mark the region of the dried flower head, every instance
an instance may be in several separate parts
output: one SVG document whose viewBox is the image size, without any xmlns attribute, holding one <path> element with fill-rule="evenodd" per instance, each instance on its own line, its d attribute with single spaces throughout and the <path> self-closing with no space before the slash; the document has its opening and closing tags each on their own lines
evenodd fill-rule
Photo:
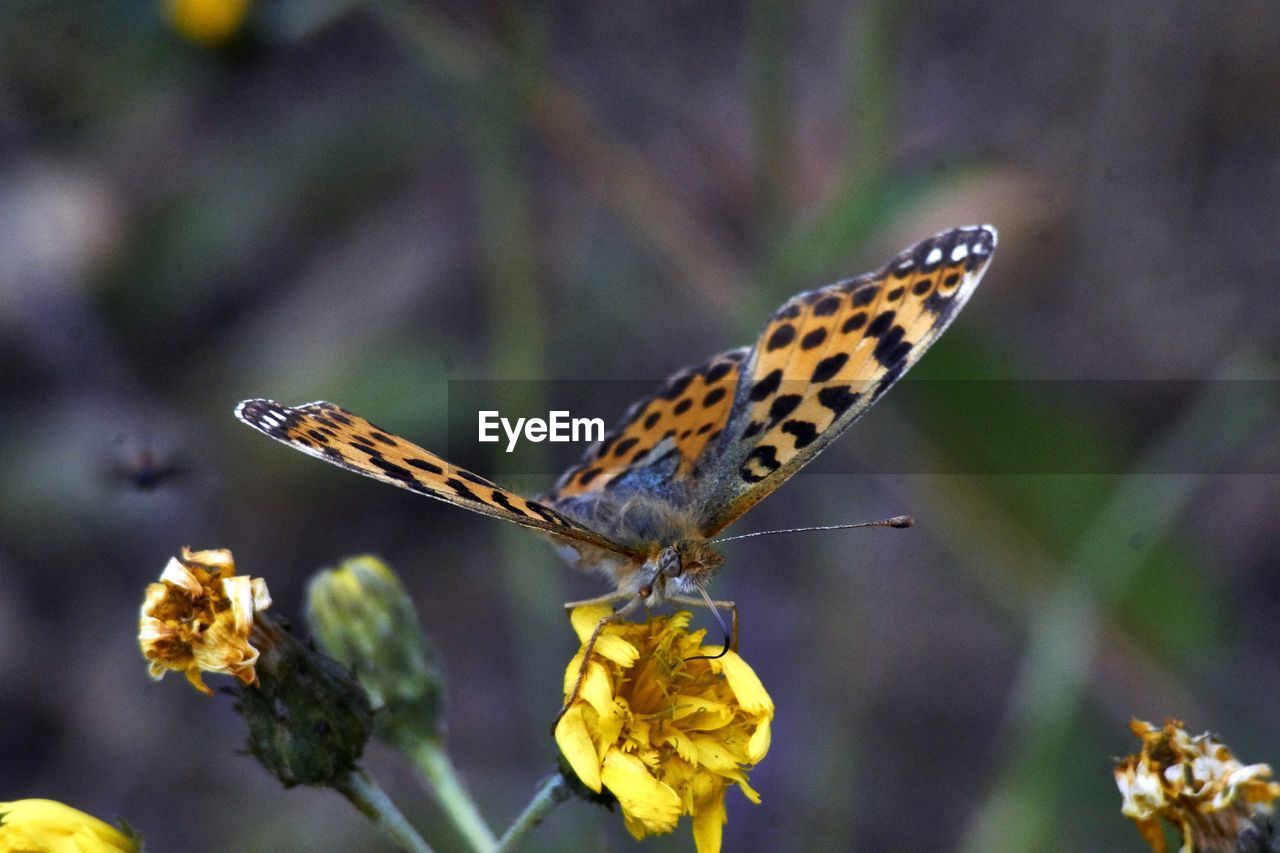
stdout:
<svg viewBox="0 0 1280 853">
<path fill-rule="evenodd" d="M 673 831 L 681 815 L 691 815 L 698 853 L 718 852 L 726 816 L 724 799 L 727 788 L 735 783 L 753 803 L 761 798 L 748 784 L 746 773 L 768 753 L 774 705 L 753 670 L 732 650 L 717 659 L 689 659 L 699 655 L 716 655 L 721 649 L 702 647 L 703 631 L 688 632 L 690 613 L 681 612 L 639 624 L 619 622 L 607 626 L 595 646 L 580 693 L 556 726 L 555 736 L 563 755 L 584 785 L 599 793 L 605 787 L 619 801 L 627 828 L 635 838 Z M 570 619 L 583 644 L 609 609 L 600 605 L 575 608 Z M 583 655 L 581 648 L 565 672 L 565 696 L 570 695 Z"/>
<path fill-rule="evenodd" d="M 1119 762 L 1113 774 L 1123 797 L 1122 813 L 1133 820 L 1154 852 L 1162 853 L 1167 849 L 1160 818 L 1167 820 L 1182 834 L 1184 851 L 1235 851 L 1240 839 L 1253 837 L 1258 831 L 1255 819 L 1270 814 L 1272 801 L 1280 796 L 1280 784 L 1270 780 L 1273 772 L 1268 764 L 1243 765 L 1226 746 L 1209 733 L 1191 737 L 1180 721 L 1169 719 L 1161 729 L 1137 719 L 1130 721 L 1130 728 L 1142 741 L 1142 751 Z"/>
<path fill-rule="evenodd" d="M 137 853 L 140 846 L 135 837 L 92 816 L 59 802 L 45 799 L 26 799 L 10 802 L 0 802 L 0 851 L 46 851 L 50 853 Z"/>
<path fill-rule="evenodd" d="M 270 606 L 271 600 L 264 580 L 236 575 L 231 552 L 223 549 L 192 552 L 184 546 L 179 557 L 171 558 L 158 583 L 148 584 L 139 622 L 139 642 L 153 678 L 159 680 L 169 669 L 183 672 L 192 685 L 206 694 L 211 692 L 202 680 L 201 671 L 233 675 L 248 685 L 256 681 L 255 666 L 259 652 L 249 641 L 254 625 L 254 615 Z"/>
</svg>

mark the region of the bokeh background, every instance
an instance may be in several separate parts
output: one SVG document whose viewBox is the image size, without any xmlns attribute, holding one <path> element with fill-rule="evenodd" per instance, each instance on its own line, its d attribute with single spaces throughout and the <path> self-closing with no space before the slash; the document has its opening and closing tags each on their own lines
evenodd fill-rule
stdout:
<svg viewBox="0 0 1280 853">
<path fill-rule="evenodd" d="M 555 762 L 547 725 L 559 704 L 560 671 L 576 647 L 558 602 L 603 591 L 600 581 L 573 575 L 528 533 L 318 464 L 236 424 L 230 410 L 244 396 L 334 400 L 433 448 L 515 487 L 538 493 L 582 448 L 541 445 L 515 467 L 495 446 L 457 441 L 447 393 L 471 380 L 650 380 L 753 336 L 767 314 L 792 293 L 877 266 L 894 251 L 945 227 L 991 221 L 1002 233 L 994 265 L 970 306 L 914 373 L 862 423 L 734 531 L 915 514 L 917 528 L 734 542 L 714 591 L 741 604 L 744 650 L 778 702 L 773 752 L 752 776 L 763 806 L 729 793 L 729 850 L 1142 850 L 1110 777 L 1111 759 L 1135 747 L 1125 722 L 1174 715 L 1221 734 L 1245 760 L 1280 762 L 1280 572 L 1276 287 L 1280 264 L 1280 13 L 1273 2 L 910 2 L 418 3 L 276 0 L 176 16 L 150 4 L 19 0 L 0 10 L 0 799 L 47 795 L 141 828 L 156 851 L 387 850 L 360 816 L 328 790 L 283 790 L 241 751 L 244 727 L 226 699 L 147 679 L 133 638 L 142 590 L 180 545 L 233 548 L 242 569 L 267 578 L 280 613 L 298 618 L 309 573 L 350 553 L 377 552 L 404 575 L 448 667 L 450 750 L 495 828 L 505 827 Z M 574 801 L 536 831 L 530 849 L 633 849 L 617 815 Z M 374 745 L 367 763 L 441 851 L 460 847 L 402 760 Z M 979 404 L 962 380 L 1001 380 L 1003 405 Z M 540 381 L 523 382 L 525 415 L 546 410 Z M 691 850 L 687 826 L 648 850 Z M 891 448 L 910 464 L 881 465 L 876 448 Z M 1179 380 L 1177 393 L 1146 394 L 1160 380 Z"/>
</svg>

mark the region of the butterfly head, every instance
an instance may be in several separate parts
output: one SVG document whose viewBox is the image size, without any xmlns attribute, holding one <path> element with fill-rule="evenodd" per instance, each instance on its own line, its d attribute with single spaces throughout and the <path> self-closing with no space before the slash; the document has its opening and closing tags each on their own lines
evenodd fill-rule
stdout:
<svg viewBox="0 0 1280 853">
<path fill-rule="evenodd" d="M 642 574 L 646 581 L 638 591 L 650 605 L 656 605 L 669 596 L 695 593 L 704 587 L 714 573 L 724 563 L 724 557 L 712 547 L 707 539 L 699 537 L 681 539 L 675 543 L 661 548 L 646 564 L 646 571 Z"/>
</svg>

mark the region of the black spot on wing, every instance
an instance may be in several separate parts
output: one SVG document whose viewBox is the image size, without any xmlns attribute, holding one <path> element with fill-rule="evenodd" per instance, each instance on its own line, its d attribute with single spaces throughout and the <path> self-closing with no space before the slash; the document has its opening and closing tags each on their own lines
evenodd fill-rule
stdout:
<svg viewBox="0 0 1280 853">
<path fill-rule="evenodd" d="M 749 394 L 751 400 L 755 402 L 759 402 L 767 398 L 777 391 L 780 386 L 782 378 L 782 369 L 775 369 L 754 385 Z"/>
<path fill-rule="evenodd" d="M 742 479 L 751 483 L 759 482 L 782 466 L 776 457 L 776 447 L 769 445 L 762 445 L 753 449 L 751 453 L 747 456 L 739 472 Z M 765 469 L 765 473 L 758 473 L 749 469 L 753 464 Z"/>
<path fill-rule="evenodd" d="M 478 496 L 460 480 L 456 478 L 449 478 L 445 480 L 444 485 L 453 490 L 458 497 L 468 500 L 478 502 L 482 502 Z"/>
<path fill-rule="evenodd" d="M 877 315 L 868 327 L 865 334 L 870 337 L 878 337 L 888 331 L 892 324 L 896 316 L 895 310 L 886 310 Z"/>
<path fill-rule="evenodd" d="M 407 469 L 382 457 L 371 457 L 368 461 L 372 465 L 383 471 L 388 477 L 405 482 L 411 483 L 416 481 L 413 474 Z"/>
<path fill-rule="evenodd" d="M 895 325 L 890 331 L 881 337 L 873 351 L 873 357 L 883 366 L 887 367 L 904 360 L 912 348 L 912 344 L 903 340 L 906 331 L 901 325 Z"/>
<path fill-rule="evenodd" d="M 837 418 L 858 400 L 861 394 L 850 391 L 848 386 L 840 386 L 834 385 L 820 389 L 817 396 L 820 404 L 832 411 Z"/>
<path fill-rule="evenodd" d="M 804 448 L 815 440 L 818 434 L 815 424 L 809 421 L 791 420 L 783 424 L 781 428 L 782 432 L 795 436 L 795 447 L 799 449 Z"/>
<path fill-rule="evenodd" d="M 814 316 L 828 316 L 834 314 L 840 306 L 841 300 L 838 296 L 828 295 L 815 304 L 812 311 Z"/>
<path fill-rule="evenodd" d="M 769 424 L 770 428 L 791 414 L 800 404 L 804 400 L 801 394 L 789 394 L 777 397 L 771 405 L 769 413 Z"/>
<path fill-rule="evenodd" d="M 878 291 L 878 286 L 874 284 L 870 284 L 862 287 L 855 291 L 852 298 L 851 303 L 853 307 L 864 307 L 873 302 Z"/>
<path fill-rule="evenodd" d="M 518 508 L 510 502 L 506 495 L 500 490 L 494 489 L 491 493 L 491 502 L 495 505 L 513 514 L 525 517 L 529 515 L 525 510 Z"/>
<path fill-rule="evenodd" d="M 849 360 L 849 355 L 845 353 L 837 353 L 818 362 L 812 374 L 811 381 L 817 383 L 830 381 Z"/>
<path fill-rule="evenodd" d="M 905 368 L 905 362 L 899 362 L 887 370 L 883 377 L 880 379 L 872 393 L 871 398 L 872 402 L 876 401 L 897 379 L 902 373 Z"/>
<path fill-rule="evenodd" d="M 704 381 L 709 385 L 718 382 L 722 379 L 733 369 L 734 361 L 722 361 L 711 367 L 704 376 Z"/>
<path fill-rule="evenodd" d="M 766 351 L 772 351 L 787 346 L 794 340 L 796 333 L 794 325 L 786 323 L 776 328 L 766 343 Z"/>
<path fill-rule="evenodd" d="M 806 351 L 811 350 L 822 344 L 826 339 L 828 334 L 826 328 L 818 328 L 811 331 L 805 335 L 801 342 L 801 349 Z"/>
<path fill-rule="evenodd" d="M 439 475 L 444 473 L 444 469 L 440 466 L 425 460 L 415 458 L 405 459 L 405 463 L 410 466 L 431 474 Z"/>
<path fill-rule="evenodd" d="M 851 316 L 842 324 L 841 331 L 844 333 L 849 333 L 858 330 L 866 324 L 867 320 L 867 314 L 863 311 L 858 311 Z"/>
<path fill-rule="evenodd" d="M 687 373 L 673 379 L 658 395 L 667 400 L 672 400 L 680 396 L 688 387 L 691 382 L 693 377 L 693 373 Z"/>
</svg>

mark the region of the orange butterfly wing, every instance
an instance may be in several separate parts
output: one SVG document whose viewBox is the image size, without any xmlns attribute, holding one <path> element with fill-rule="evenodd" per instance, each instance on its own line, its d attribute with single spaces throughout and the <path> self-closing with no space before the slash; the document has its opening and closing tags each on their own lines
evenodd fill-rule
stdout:
<svg viewBox="0 0 1280 853">
<path fill-rule="evenodd" d="M 705 462 L 708 472 L 700 493 L 701 527 L 706 536 L 713 536 L 781 485 L 862 415 L 939 337 L 973 293 L 987 267 L 996 243 L 996 232 L 988 226 L 947 230 L 903 252 L 878 271 L 794 297 L 779 309 L 765 327 L 744 367 L 733 411 L 712 458 Z"/>
<path fill-rule="evenodd" d="M 621 423 L 585 454 L 581 462 L 564 473 L 557 483 L 552 496 L 555 501 L 587 495 L 605 489 L 609 484 L 625 482 L 627 473 L 643 469 L 671 453 L 678 461 L 669 474 L 672 479 L 690 476 L 695 463 L 709 445 L 714 446 L 729 417 L 736 391 L 741 363 L 750 351 L 745 347 L 719 354 L 703 364 L 679 371 L 670 377 L 657 392 L 634 403 L 624 416 Z"/>
<path fill-rule="evenodd" d="M 540 501 L 524 498 L 378 427 L 368 421 L 331 403 L 317 402 L 290 408 L 266 399 L 253 399 L 240 403 L 235 416 L 248 425 L 303 452 L 350 470 L 460 507 L 634 557 L 637 553 L 611 541 Z"/>
</svg>

